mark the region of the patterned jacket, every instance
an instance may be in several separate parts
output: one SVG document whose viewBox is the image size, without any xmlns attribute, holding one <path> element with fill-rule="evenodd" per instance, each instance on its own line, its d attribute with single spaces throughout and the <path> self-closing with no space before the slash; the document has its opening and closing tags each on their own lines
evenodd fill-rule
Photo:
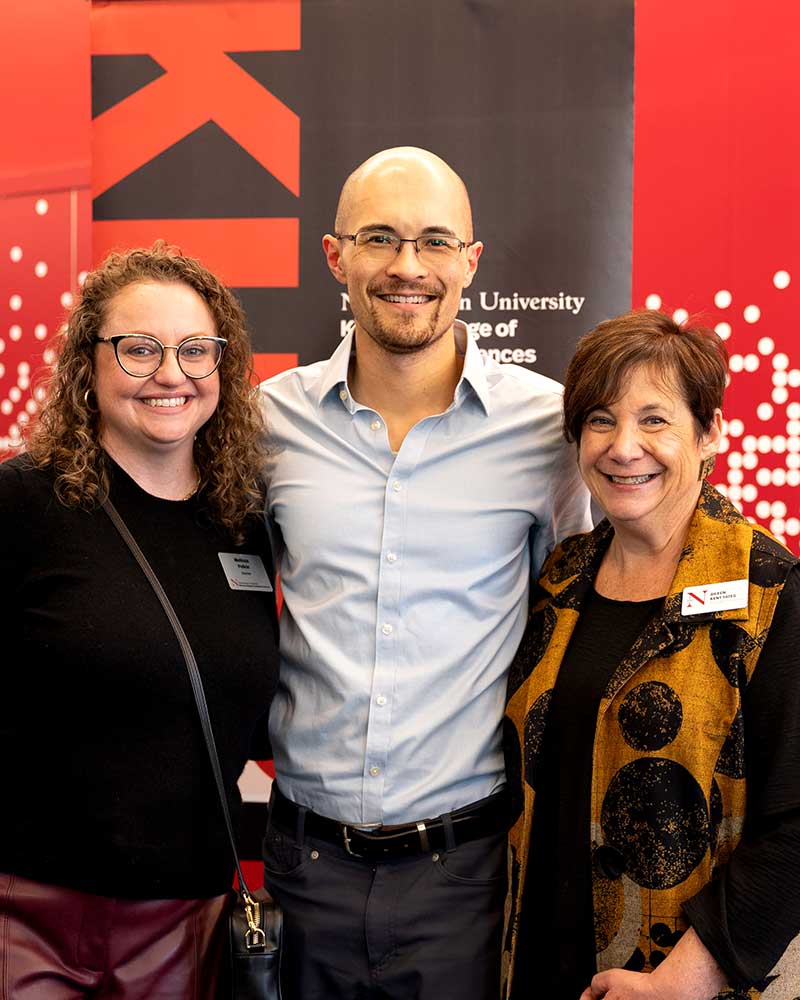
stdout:
<svg viewBox="0 0 800 1000">
<path fill-rule="evenodd" d="M 592 873 L 598 970 L 622 966 L 648 972 L 663 959 L 688 925 L 681 906 L 711 880 L 738 843 L 745 818 L 745 741 L 740 698 L 752 675 L 794 557 L 762 529 L 751 524 L 712 487 L 705 483 L 667 599 L 610 678 L 597 717 L 591 796 Z M 523 812 L 511 832 L 511 889 L 508 906 L 504 976 L 509 989 L 533 814 L 535 771 L 556 677 L 583 603 L 614 533 L 606 520 L 591 533 L 566 539 L 551 555 L 543 569 L 526 633 L 510 672 L 506 727 L 508 779 L 524 791 Z M 683 588 L 748 579 L 748 607 L 685 616 L 681 614 Z M 800 939 L 796 937 L 769 978 L 749 991 L 723 991 L 722 997 L 794 1000 L 800 991 Z"/>
</svg>

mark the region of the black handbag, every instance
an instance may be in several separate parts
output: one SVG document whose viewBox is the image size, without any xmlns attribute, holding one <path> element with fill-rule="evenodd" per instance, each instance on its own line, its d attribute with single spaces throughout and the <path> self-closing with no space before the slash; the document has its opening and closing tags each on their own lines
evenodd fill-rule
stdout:
<svg viewBox="0 0 800 1000">
<path fill-rule="evenodd" d="M 238 880 L 238 889 L 234 890 L 235 898 L 229 917 L 229 963 L 227 982 L 224 974 L 217 1000 L 280 1000 L 280 955 L 282 932 L 282 913 L 279 906 L 263 891 L 256 894 L 250 892 L 243 875 L 236 845 L 218 757 L 203 687 L 192 649 L 173 607 L 152 568 L 111 501 L 107 498 L 101 505 L 137 561 L 154 590 L 173 628 L 185 659 L 234 858 Z"/>
</svg>

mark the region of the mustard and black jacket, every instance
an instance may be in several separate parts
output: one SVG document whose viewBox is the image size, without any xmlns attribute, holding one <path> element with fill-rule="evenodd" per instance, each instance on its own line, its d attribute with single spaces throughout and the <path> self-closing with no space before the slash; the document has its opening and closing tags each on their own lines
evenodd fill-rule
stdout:
<svg viewBox="0 0 800 1000">
<path fill-rule="evenodd" d="M 744 731 L 741 697 L 754 673 L 787 576 L 797 560 L 764 530 L 750 523 L 712 487 L 705 483 L 672 584 L 661 608 L 614 671 L 603 694 L 596 722 L 590 800 L 595 939 L 598 970 L 626 966 L 634 957 L 641 971 L 652 971 L 651 952 L 662 958 L 673 946 L 650 942 L 650 927 L 668 927 L 673 945 L 689 923 L 683 906 L 713 880 L 741 840 L 745 817 L 747 753 L 757 734 Z M 510 835 L 511 873 L 504 970 L 506 996 L 510 990 L 535 801 L 531 780 L 547 720 L 547 709 L 564 653 L 614 531 L 605 520 L 593 532 L 567 539 L 550 556 L 543 569 L 525 636 L 510 671 L 506 727 L 508 779 L 522 792 L 522 812 Z M 786 929 L 785 949 L 774 970 L 757 983 L 719 996 L 793 1000 L 800 995 L 800 927 Z M 742 579 L 748 580 L 748 607 L 684 616 L 681 611 L 683 589 Z M 649 739 L 638 738 L 644 725 Z"/>
</svg>

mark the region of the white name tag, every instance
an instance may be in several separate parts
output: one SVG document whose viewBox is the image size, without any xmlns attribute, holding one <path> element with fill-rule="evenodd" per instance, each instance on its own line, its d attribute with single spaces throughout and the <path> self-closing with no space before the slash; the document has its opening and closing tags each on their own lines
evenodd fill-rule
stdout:
<svg viewBox="0 0 800 1000">
<path fill-rule="evenodd" d="M 218 555 L 231 589 L 269 592 L 273 590 L 265 567 L 261 558 L 257 554 L 227 553 L 220 552 Z"/>
<path fill-rule="evenodd" d="M 686 616 L 733 609 L 742 609 L 748 606 L 748 579 L 741 579 L 725 582 L 688 587 L 683 590 L 682 596 L 681 615 Z"/>
</svg>

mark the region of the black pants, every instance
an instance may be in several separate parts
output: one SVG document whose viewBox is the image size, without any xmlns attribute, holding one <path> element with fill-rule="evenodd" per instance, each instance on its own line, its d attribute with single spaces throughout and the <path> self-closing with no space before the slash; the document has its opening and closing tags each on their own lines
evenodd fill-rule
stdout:
<svg viewBox="0 0 800 1000">
<path fill-rule="evenodd" d="M 284 952 L 282 958 L 283 1000 L 497 1000 L 499 995 L 501 939 L 506 883 L 506 833 L 493 835 L 440 852 L 374 864 L 348 855 L 344 848 L 303 834 L 302 830 L 284 830 L 271 821 L 264 842 L 265 886 L 284 909 Z"/>
</svg>

